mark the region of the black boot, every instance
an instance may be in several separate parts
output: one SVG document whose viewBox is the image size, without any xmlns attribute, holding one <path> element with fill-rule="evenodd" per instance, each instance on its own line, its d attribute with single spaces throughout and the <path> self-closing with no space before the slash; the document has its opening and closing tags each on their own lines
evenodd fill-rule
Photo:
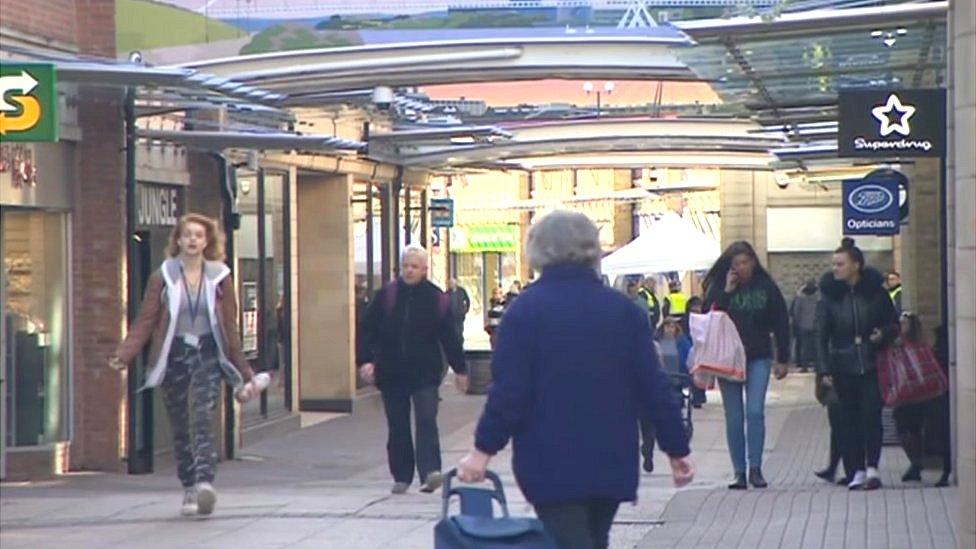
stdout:
<svg viewBox="0 0 976 549">
<path fill-rule="evenodd" d="M 749 482 L 753 487 L 758 488 L 766 488 L 768 485 L 762 474 L 761 469 L 757 468 L 752 468 L 749 472 Z"/>
<path fill-rule="evenodd" d="M 654 466 L 652 458 L 645 458 L 643 461 L 643 470 L 648 473 L 652 473 L 654 470 Z"/>
<path fill-rule="evenodd" d="M 746 490 L 748 486 L 746 478 L 746 474 L 741 472 L 736 472 L 733 482 L 728 485 L 728 488 L 732 490 Z"/>
<path fill-rule="evenodd" d="M 836 479 L 836 468 L 831 468 L 829 467 L 825 469 L 820 471 L 815 471 L 814 475 L 823 480 L 829 483 L 834 483 Z"/>
<path fill-rule="evenodd" d="M 946 471 L 942 475 L 939 480 L 935 485 L 935 487 L 949 487 L 949 477 L 950 473 Z"/>
<path fill-rule="evenodd" d="M 921 481 L 921 468 L 913 463 L 904 474 L 901 480 L 904 482 L 917 481 Z"/>
</svg>

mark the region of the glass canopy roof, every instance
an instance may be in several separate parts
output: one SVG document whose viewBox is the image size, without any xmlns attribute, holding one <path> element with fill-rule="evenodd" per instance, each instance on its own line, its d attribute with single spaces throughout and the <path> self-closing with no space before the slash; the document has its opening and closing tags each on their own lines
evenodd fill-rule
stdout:
<svg viewBox="0 0 976 549">
<path fill-rule="evenodd" d="M 904 10 L 890 7 L 860 10 L 834 10 L 831 17 L 820 17 L 817 11 L 764 23 L 758 20 L 728 20 L 700 21 L 681 28 L 698 42 L 698 47 L 677 49 L 676 53 L 698 76 L 708 81 L 727 104 L 737 105 L 767 123 L 792 123 L 836 120 L 837 92 L 844 89 L 944 87 L 947 61 L 945 11 L 937 9 L 944 1 L 911 6 Z M 849 12 L 851 16 L 836 18 L 838 11 Z"/>
</svg>

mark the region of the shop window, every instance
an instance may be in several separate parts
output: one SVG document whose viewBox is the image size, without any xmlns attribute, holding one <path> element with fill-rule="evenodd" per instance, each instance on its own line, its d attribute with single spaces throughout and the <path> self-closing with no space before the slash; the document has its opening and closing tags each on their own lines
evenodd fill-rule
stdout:
<svg viewBox="0 0 976 549">
<path fill-rule="evenodd" d="M 271 371 L 274 379 L 271 385 L 259 399 L 254 399 L 243 406 L 243 422 L 247 424 L 287 412 L 289 408 L 289 313 L 286 296 L 289 254 L 286 233 L 289 220 L 287 206 L 287 178 L 284 174 L 265 173 L 263 179 L 253 175 L 239 176 L 237 203 L 241 218 L 240 230 L 235 232 L 235 247 L 242 347 L 255 372 Z"/>
<path fill-rule="evenodd" d="M 5 443 L 9 446 L 29 446 L 47 444 L 67 439 L 68 435 L 68 316 L 69 308 L 67 286 L 67 218 L 66 214 L 34 211 L 5 210 L 1 213 L 3 269 L 2 293 L 4 306 L 3 331 L 5 422 Z"/>
</svg>

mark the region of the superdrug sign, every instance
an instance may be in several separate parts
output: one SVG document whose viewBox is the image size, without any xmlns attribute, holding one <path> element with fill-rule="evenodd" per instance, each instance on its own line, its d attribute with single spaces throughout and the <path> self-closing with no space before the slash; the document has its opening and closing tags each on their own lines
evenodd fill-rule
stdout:
<svg viewBox="0 0 976 549">
<path fill-rule="evenodd" d="M 945 89 L 907 89 L 899 90 L 844 91 L 839 92 L 838 153 L 840 157 L 942 157 L 945 151 L 946 100 Z"/>
</svg>

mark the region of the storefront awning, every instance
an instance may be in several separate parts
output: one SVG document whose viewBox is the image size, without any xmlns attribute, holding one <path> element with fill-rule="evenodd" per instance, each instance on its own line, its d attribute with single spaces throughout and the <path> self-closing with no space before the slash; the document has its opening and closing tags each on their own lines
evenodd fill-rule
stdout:
<svg viewBox="0 0 976 549">
<path fill-rule="evenodd" d="M 501 224 L 484 224 L 480 225 L 466 225 L 453 228 L 450 233 L 450 251 L 457 253 L 513 253 L 517 251 L 519 232 L 519 227 L 515 225 Z"/>
</svg>

